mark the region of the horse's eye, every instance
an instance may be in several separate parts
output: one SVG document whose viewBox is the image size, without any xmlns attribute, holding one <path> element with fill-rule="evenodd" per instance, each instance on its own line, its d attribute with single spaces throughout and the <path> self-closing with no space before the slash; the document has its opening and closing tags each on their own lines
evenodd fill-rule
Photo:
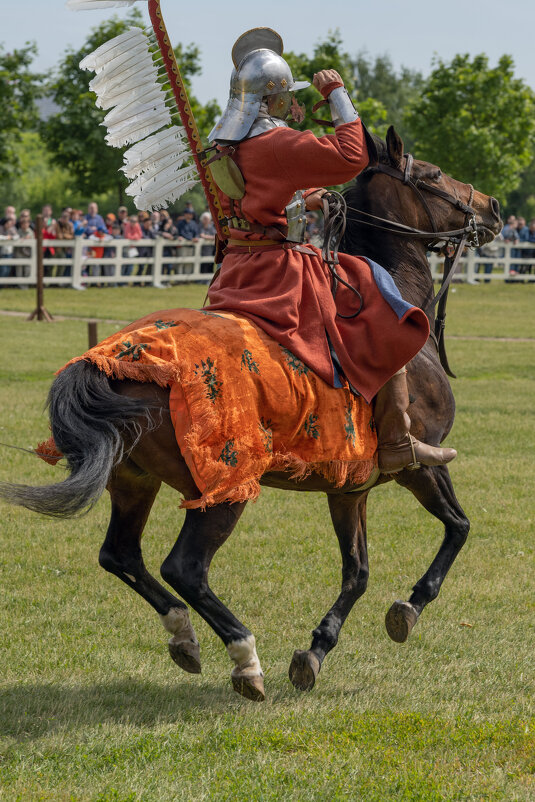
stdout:
<svg viewBox="0 0 535 802">
<path fill-rule="evenodd" d="M 442 176 L 442 173 L 440 169 L 438 169 L 434 177 L 437 181 L 441 180 Z"/>
</svg>

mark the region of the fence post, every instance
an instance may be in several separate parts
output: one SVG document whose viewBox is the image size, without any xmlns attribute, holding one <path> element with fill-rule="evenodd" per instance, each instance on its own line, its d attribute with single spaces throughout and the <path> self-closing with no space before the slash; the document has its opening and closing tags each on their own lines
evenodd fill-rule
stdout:
<svg viewBox="0 0 535 802">
<path fill-rule="evenodd" d="M 46 320 L 50 323 L 53 319 L 44 306 L 44 275 L 43 252 L 43 215 L 37 214 L 35 223 L 36 229 L 36 270 L 37 274 L 36 289 L 36 307 L 28 319 L 30 321 L 36 317 L 38 321 Z"/>
<path fill-rule="evenodd" d="M 77 290 L 83 290 L 86 288 L 82 286 L 83 246 L 84 247 L 82 236 L 75 237 L 72 261 L 72 287 Z"/>
<path fill-rule="evenodd" d="M 158 237 L 154 242 L 153 255 L 153 270 L 152 283 L 155 288 L 163 289 L 165 287 L 162 283 L 162 270 L 163 250 L 165 241 L 162 237 Z"/>
</svg>

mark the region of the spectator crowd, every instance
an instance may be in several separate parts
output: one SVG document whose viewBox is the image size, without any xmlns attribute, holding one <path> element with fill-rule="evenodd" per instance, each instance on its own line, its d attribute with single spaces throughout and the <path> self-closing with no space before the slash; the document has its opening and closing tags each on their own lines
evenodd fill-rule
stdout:
<svg viewBox="0 0 535 802">
<path fill-rule="evenodd" d="M 71 258 L 74 239 L 79 238 L 87 239 L 86 255 L 94 259 L 114 257 L 116 249 L 109 244 L 115 239 L 129 240 L 129 245 L 123 249 L 123 258 L 132 259 L 131 263 L 123 264 L 121 272 L 123 276 L 149 274 L 152 267 L 142 260 L 152 257 L 152 246 L 147 245 L 147 240 L 164 239 L 170 243 L 164 246 L 163 256 L 187 256 L 193 253 L 193 244 L 201 241 L 201 256 L 208 258 L 201 265 L 201 273 L 212 274 L 216 231 L 210 211 L 206 210 L 198 217 L 192 204 L 187 202 L 181 212 L 174 215 L 165 210 L 130 214 L 126 206 L 119 206 L 116 213 L 100 214 L 97 203 L 90 202 L 85 214 L 79 209 L 64 207 L 56 220 L 50 203 L 42 208 L 44 256 L 49 258 Z M 497 258 L 503 253 L 503 242 L 511 243 L 512 247 L 511 256 L 519 261 L 511 265 L 510 274 L 514 276 L 535 272 L 528 260 L 535 260 L 535 218 L 527 224 L 523 217 L 511 215 L 499 235 L 493 242 L 481 247 L 478 252 L 481 257 Z M 4 257 L 29 258 L 32 252 L 27 242 L 35 238 L 35 224 L 29 209 L 22 209 L 17 216 L 15 206 L 6 206 L 0 222 L 0 278 L 15 275 L 15 267 L 1 262 Z M 311 210 L 307 215 L 306 242 L 322 247 L 323 217 Z M 93 264 L 86 269 L 94 276 L 113 276 L 113 264 Z M 45 276 L 70 275 L 70 265 L 49 265 L 45 266 Z M 494 262 L 481 264 L 485 275 L 492 273 Z M 163 274 L 171 274 L 177 265 L 163 264 Z M 534 243 L 534 248 L 515 248 L 522 243 Z M 65 241 L 65 245 L 58 246 L 57 241 Z M 47 245 L 47 241 L 55 241 L 54 245 Z"/>
<path fill-rule="evenodd" d="M 132 264 L 123 264 L 122 275 L 143 274 L 150 271 L 150 267 L 142 259 L 152 257 L 152 246 L 137 243 L 142 240 L 155 240 L 159 238 L 170 241 L 170 245 L 164 247 L 164 256 L 187 256 L 193 253 L 193 243 L 202 242 L 201 256 L 213 257 L 215 250 L 215 237 L 216 231 L 210 211 L 206 210 L 198 217 L 191 203 L 187 203 L 181 212 L 173 216 L 166 210 L 129 214 L 127 207 L 120 206 L 116 213 L 100 214 L 97 203 L 90 202 L 85 215 L 81 210 L 68 207 L 63 208 L 60 215 L 55 219 L 51 205 L 45 204 L 42 210 L 43 226 L 42 230 L 44 257 L 61 259 L 72 256 L 74 240 L 79 237 L 87 240 L 86 255 L 94 258 L 114 257 L 115 249 L 110 243 L 115 239 L 126 239 L 131 244 L 123 249 L 123 257 L 132 258 Z M 29 209 L 23 209 L 17 217 L 15 206 L 6 206 L 0 222 L 0 279 L 14 274 L 15 268 L 8 264 L 2 265 L 2 257 L 30 257 L 31 249 L 22 241 L 35 239 L 35 224 Z M 91 275 L 113 276 L 114 265 L 92 264 L 88 269 Z M 70 265 L 45 266 L 45 275 L 70 275 Z M 213 258 L 209 258 L 201 267 L 201 272 L 213 273 Z M 164 265 L 164 272 L 170 273 L 173 265 Z"/>
</svg>

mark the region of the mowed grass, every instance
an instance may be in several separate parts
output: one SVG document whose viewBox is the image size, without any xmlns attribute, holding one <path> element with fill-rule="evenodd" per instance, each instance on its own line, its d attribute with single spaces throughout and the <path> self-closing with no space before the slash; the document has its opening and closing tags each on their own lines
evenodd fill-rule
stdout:
<svg viewBox="0 0 535 802">
<path fill-rule="evenodd" d="M 3 504 L 0 531 L 0 621 L 3 635 L 0 656 L 0 799 L 114 802 L 189 800 L 535 800 L 534 642 L 535 628 L 533 521 L 534 342 L 453 340 L 447 345 L 459 413 L 449 441 L 461 454 L 450 467 L 457 493 L 472 522 L 472 531 L 437 600 L 427 608 L 406 645 L 391 643 L 384 629 L 384 615 L 394 598 L 406 598 L 441 544 L 442 528 L 408 493 L 390 484 L 370 494 L 368 524 L 371 575 L 369 588 L 346 623 L 337 648 L 328 656 L 312 693 L 295 692 L 286 676 L 293 649 L 309 647 L 310 632 L 333 602 L 340 584 L 340 559 L 325 500 L 321 494 L 294 494 L 264 489 L 259 502 L 248 506 L 233 536 L 215 558 L 210 578 L 214 590 L 254 632 L 266 676 L 267 701 L 256 706 L 232 693 L 229 678 L 231 666 L 221 642 L 195 613 L 191 614 L 201 645 L 203 675 L 196 677 L 181 672 L 167 656 L 166 635 L 155 613 L 123 584 L 99 568 L 97 558 L 109 516 L 107 497 L 87 517 L 72 521 L 52 521 Z M 54 370 L 87 347 L 87 326 L 82 320 L 39 323 L 0 316 L 2 355 L 0 362 L 0 441 L 31 447 L 48 434 L 43 405 Z M 532 286 L 486 285 L 458 288 L 450 301 L 448 329 L 457 335 L 484 336 L 533 337 Z M 51 313 L 131 320 L 157 308 L 201 305 L 205 287 L 166 290 L 48 290 L 44 300 Z M 155 576 L 183 521 L 176 493 L 164 487 L 157 499 L 144 536 L 145 561 Z M 56 480 L 59 471 L 22 452 L 1 448 L 0 479 L 38 484 Z M 110 334 L 116 325 L 100 323 L 99 336 Z M 34 299 L 28 297 L 23 310 L 32 311 Z M 8 292 L 13 309 L 17 291 Z M 8 308 L 2 290 L 0 308 Z"/>
</svg>

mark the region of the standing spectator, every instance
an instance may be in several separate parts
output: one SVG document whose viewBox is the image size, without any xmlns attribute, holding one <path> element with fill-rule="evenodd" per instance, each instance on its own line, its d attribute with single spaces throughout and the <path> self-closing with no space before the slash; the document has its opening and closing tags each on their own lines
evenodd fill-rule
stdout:
<svg viewBox="0 0 535 802">
<path fill-rule="evenodd" d="M 167 210 L 161 210 L 160 215 L 160 224 L 158 234 L 159 237 L 168 240 L 175 240 L 177 237 L 177 230 Z M 177 248 L 165 245 L 163 249 L 163 257 L 176 256 L 177 252 Z M 167 262 L 162 265 L 162 275 L 166 275 L 170 274 L 173 266 Z"/>
<path fill-rule="evenodd" d="M 498 235 L 493 241 L 478 248 L 476 252 L 481 256 L 495 258 L 500 256 L 503 251 L 503 247 L 500 246 L 500 241 L 503 241 L 501 235 Z M 482 265 L 486 276 L 490 276 L 493 272 L 494 262 L 489 262 Z M 479 273 L 480 265 L 478 262 L 474 269 L 475 273 Z M 490 283 L 491 279 L 486 277 L 483 283 Z M 479 280 L 474 280 L 474 283 L 478 283 Z"/>
<path fill-rule="evenodd" d="M 117 219 L 121 227 L 124 236 L 124 232 L 123 230 L 124 224 L 128 222 L 128 210 L 126 206 L 119 206 L 117 213 Z"/>
<path fill-rule="evenodd" d="M 518 235 L 518 240 L 520 243 L 527 242 L 529 238 L 529 229 L 524 218 L 519 216 L 516 221 L 516 227 Z M 530 252 L 526 249 L 515 249 L 515 256 L 522 260 L 529 257 L 526 256 Z M 521 263 L 514 266 L 519 274 L 522 274 L 526 272 L 526 266 L 522 263 Z"/>
<path fill-rule="evenodd" d="M 519 235 L 517 225 L 517 220 L 515 215 L 510 215 L 507 220 L 506 224 L 502 230 L 501 236 L 504 241 L 515 245 L 519 240 Z M 509 271 L 511 276 L 517 276 L 517 265 L 511 263 Z M 517 249 L 511 247 L 510 252 L 511 257 L 517 257 Z"/>
<path fill-rule="evenodd" d="M 3 216 L 0 220 L 0 227 L 4 227 L 8 219 L 16 219 L 16 210 L 14 206 L 9 205 L 5 207 Z"/>
<path fill-rule="evenodd" d="M 177 229 L 179 236 L 189 241 L 198 242 L 199 228 L 197 223 L 194 218 L 194 211 L 186 207 L 183 212 L 181 218 L 178 222 Z"/>
<path fill-rule="evenodd" d="M 535 219 L 532 219 L 529 224 L 528 231 L 528 242 L 535 243 Z M 526 258 L 531 260 L 535 259 L 535 249 L 530 249 L 526 251 Z M 531 264 L 526 267 L 526 271 L 529 275 L 535 272 L 535 265 Z"/>
<path fill-rule="evenodd" d="M 75 237 L 83 235 L 85 230 L 86 225 L 86 221 L 83 217 L 82 211 L 77 209 L 72 209 L 70 216 L 71 224 L 72 222 Z"/>
<path fill-rule="evenodd" d="M 13 216 L 8 216 L 2 219 L 5 221 L 0 226 L 0 258 L 6 258 L 13 257 L 14 249 L 11 243 L 19 239 L 19 234 L 16 225 L 16 218 Z M 5 278 L 11 276 L 12 270 L 11 265 L 4 265 L 0 264 L 0 278 Z M 9 209 L 14 207 L 6 207 Z"/>
<path fill-rule="evenodd" d="M 30 209 L 25 209 L 21 210 L 17 223 L 17 227 L 20 231 L 21 223 L 24 220 L 28 220 L 30 229 L 34 232 L 34 224 L 31 217 L 31 213 Z"/>
<path fill-rule="evenodd" d="M 212 258 L 206 261 L 201 261 L 200 273 L 213 274 L 213 257 L 215 253 L 215 240 L 216 230 L 210 211 L 204 211 L 199 218 L 199 238 L 203 243 L 201 247 L 201 257 L 207 256 Z"/>
<path fill-rule="evenodd" d="M 55 247 L 46 245 L 47 241 L 55 240 L 57 237 L 57 222 L 52 215 L 52 207 L 47 204 L 42 208 L 43 226 L 42 232 L 43 244 L 43 258 L 49 259 L 55 256 Z M 48 264 L 44 266 L 44 276 L 48 277 L 57 275 L 57 266 Z"/>
<path fill-rule="evenodd" d="M 88 237 L 93 236 L 96 232 L 107 233 L 107 230 L 103 218 L 98 212 L 98 205 L 94 202 L 88 203 L 88 211 L 86 219 L 85 236 Z"/>
<path fill-rule="evenodd" d="M 107 232 L 111 235 L 112 233 L 112 228 L 113 226 L 117 221 L 116 215 L 113 213 L 108 213 L 105 218 L 105 224 Z"/>
<path fill-rule="evenodd" d="M 122 225 L 122 229 L 123 237 L 134 242 L 142 238 L 142 234 L 137 215 L 131 215 Z M 138 256 L 138 248 L 133 244 L 123 250 L 123 256 L 127 256 L 133 258 Z M 122 272 L 123 275 L 131 275 L 133 271 L 133 264 L 123 265 Z"/>
<path fill-rule="evenodd" d="M 178 235 L 189 243 L 194 243 L 198 241 L 199 237 L 199 229 L 198 224 L 194 218 L 194 212 L 191 204 L 187 204 L 182 214 L 177 223 L 177 227 Z M 186 256 L 194 254 L 194 249 L 191 245 L 187 244 L 180 247 L 179 256 Z M 192 273 L 194 268 L 193 263 L 181 263 L 179 269 L 179 273 Z"/>
<path fill-rule="evenodd" d="M 507 219 L 506 223 L 502 230 L 501 235 L 502 239 L 507 242 L 517 242 L 518 240 L 517 220 L 515 215 L 510 215 Z"/>
<path fill-rule="evenodd" d="M 152 222 L 152 228 L 155 233 L 158 233 L 162 222 L 161 212 L 156 210 L 150 214 L 151 224 Z"/>
<path fill-rule="evenodd" d="M 35 240 L 35 234 L 33 230 L 31 218 L 29 210 L 23 210 L 19 216 L 18 225 L 18 229 L 19 241 L 24 241 Z M 15 247 L 13 255 L 17 258 L 32 258 L 32 248 L 28 244 Z M 16 265 L 16 272 L 17 276 L 29 276 L 31 271 L 31 263 L 24 265 Z M 27 289 L 27 285 L 20 285 L 20 288 Z"/>
<path fill-rule="evenodd" d="M 191 201 L 189 201 L 185 203 L 184 212 L 191 213 L 192 215 L 192 219 L 196 221 L 197 221 L 197 215 L 195 211 L 194 207 Z"/>
<path fill-rule="evenodd" d="M 142 239 L 147 240 L 155 240 L 158 235 L 157 230 L 154 229 L 152 220 L 150 215 L 147 214 L 143 216 L 141 224 Z M 154 253 L 154 247 L 152 246 L 143 245 L 139 247 L 139 256 L 146 258 L 152 258 Z M 139 273 L 142 275 L 147 275 L 151 273 L 152 268 L 150 264 L 146 263 L 140 267 Z"/>
<path fill-rule="evenodd" d="M 69 241 L 72 245 L 75 237 L 74 232 L 74 227 L 70 219 L 71 209 L 67 206 L 63 211 L 57 222 L 56 229 L 57 239 Z M 73 254 L 73 247 L 59 247 L 55 250 L 57 251 L 57 256 L 61 258 L 72 258 Z M 71 265 L 64 265 L 61 271 L 61 276 L 71 276 Z"/>
</svg>

